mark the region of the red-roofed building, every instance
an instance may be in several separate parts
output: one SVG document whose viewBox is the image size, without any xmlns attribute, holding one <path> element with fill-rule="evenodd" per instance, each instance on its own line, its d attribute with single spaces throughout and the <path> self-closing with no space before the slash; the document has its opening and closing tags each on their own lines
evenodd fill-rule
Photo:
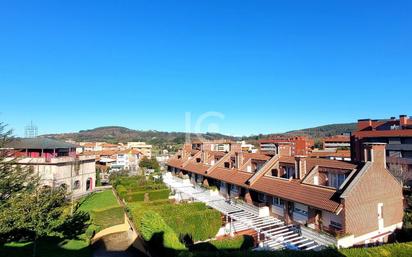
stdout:
<svg viewBox="0 0 412 257">
<path fill-rule="evenodd" d="M 363 161 L 366 157 L 364 151 L 362 151 L 362 145 L 365 143 L 377 142 L 386 144 L 386 160 L 390 168 L 400 168 L 407 172 L 412 172 L 412 119 L 405 115 L 400 115 L 398 120 L 394 117 L 383 120 L 376 120 L 366 119 L 358 120 L 357 130 L 351 135 L 351 155 L 353 160 L 358 161 Z M 410 174 L 409 179 L 412 179 L 412 174 Z"/>
<path fill-rule="evenodd" d="M 309 154 L 312 149 L 314 145 L 314 140 L 308 137 L 304 136 L 293 136 L 289 137 L 285 136 L 277 136 L 269 139 L 259 140 L 260 148 L 260 152 L 270 154 L 277 154 L 279 151 L 279 145 L 287 144 L 291 144 L 291 155 L 305 155 Z"/>
<path fill-rule="evenodd" d="M 366 244 L 374 242 L 384 242 L 394 231 L 402 226 L 403 210 L 402 186 L 386 168 L 385 161 L 385 144 L 363 144 L 363 150 L 371 157 L 365 162 L 354 163 L 320 158 L 312 158 L 302 155 L 291 155 L 290 144 L 281 144 L 277 143 L 276 153 L 264 154 L 264 150 L 258 154 L 232 150 L 227 152 L 206 150 L 202 143 L 198 143 L 194 149 L 192 144 L 187 145 L 167 162 L 168 172 L 194 183 L 217 187 L 220 194 L 228 198 L 238 198 L 261 208 L 269 208 L 270 214 L 288 224 L 295 226 L 303 231 L 311 231 L 320 238 L 326 234 L 316 234 L 320 230 L 328 234 L 334 244 L 343 247 Z M 315 235 L 312 239 L 317 240 Z"/>
<path fill-rule="evenodd" d="M 322 139 L 323 149 L 342 149 L 349 150 L 350 148 L 350 135 L 336 135 L 334 136 L 326 137 Z"/>
</svg>

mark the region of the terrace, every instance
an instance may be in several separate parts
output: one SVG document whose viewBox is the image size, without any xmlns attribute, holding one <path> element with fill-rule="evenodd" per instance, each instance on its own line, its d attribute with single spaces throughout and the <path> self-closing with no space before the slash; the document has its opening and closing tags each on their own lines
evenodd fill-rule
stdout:
<svg viewBox="0 0 412 257">
<path fill-rule="evenodd" d="M 259 249 L 278 250 L 284 249 L 305 250 L 322 249 L 321 245 L 303 236 L 297 226 L 291 225 L 287 225 L 281 220 L 271 216 L 270 217 L 269 208 L 265 206 L 260 208 L 256 206 L 251 205 L 239 200 L 226 199 L 223 195 L 216 194 L 207 189 L 193 184 L 187 179 L 183 179 L 172 176 L 169 172 L 163 178 L 163 182 L 169 186 L 176 194 L 176 200 L 189 200 L 202 202 L 224 214 L 226 218 L 227 233 L 232 235 L 237 232 L 253 229 L 257 233 L 259 244 Z"/>
</svg>

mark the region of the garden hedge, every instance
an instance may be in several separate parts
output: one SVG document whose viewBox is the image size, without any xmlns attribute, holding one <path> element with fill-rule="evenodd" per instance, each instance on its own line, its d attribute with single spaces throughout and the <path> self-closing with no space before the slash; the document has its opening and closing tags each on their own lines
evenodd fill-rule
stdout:
<svg viewBox="0 0 412 257">
<path fill-rule="evenodd" d="M 162 189 L 164 190 L 160 190 L 148 191 L 149 197 L 150 200 L 152 201 L 168 199 L 170 194 L 170 190 L 168 189 Z"/>
<path fill-rule="evenodd" d="M 201 243 L 196 244 L 191 247 L 190 248 L 191 251 L 220 251 L 225 250 L 225 251 L 229 250 L 232 251 L 243 250 L 247 250 L 251 249 L 254 245 L 254 241 L 253 237 L 244 235 L 245 236 L 238 236 L 231 238 L 232 237 L 222 239 L 220 240 L 213 240 L 209 242 Z"/>
<path fill-rule="evenodd" d="M 124 198 L 127 202 L 135 202 L 144 201 L 145 196 L 145 192 L 136 192 L 138 193 L 133 193 L 125 195 Z"/>
<path fill-rule="evenodd" d="M 153 247 L 162 247 L 171 249 L 176 250 L 184 250 L 185 246 L 179 241 L 179 239 L 174 232 L 165 222 L 160 215 L 153 211 L 148 211 L 144 213 L 142 218 L 140 222 L 140 232 L 144 240 L 148 242 Z"/>
</svg>

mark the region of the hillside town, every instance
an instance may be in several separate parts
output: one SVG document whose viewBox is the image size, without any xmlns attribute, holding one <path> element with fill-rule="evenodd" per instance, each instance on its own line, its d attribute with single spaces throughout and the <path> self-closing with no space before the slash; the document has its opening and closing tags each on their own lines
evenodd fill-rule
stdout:
<svg viewBox="0 0 412 257">
<path fill-rule="evenodd" d="M 259 251 L 299 250 L 304 251 L 323 251 L 329 247 L 346 248 L 387 244 L 396 241 L 405 229 L 404 214 L 410 207 L 409 199 L 412 174 L 411 150 L 408 146 L 412 137 L 412 118 L 402 114 L 398 119 L 394 118 L 379 120 L 359 120 L 353 133 L 329 136 L 321 139 L 320 148 L 315 148 L 315 139 L 305 135 L 280 135 L 258 141 L 256 146 L 244 141 L 194 139 L 182 145 L 181 150 L 170 154 L 166 149 L 152 154 L 152 146 L 143 142 L 121 142 L 117 143 L 64 141 L 41 137 L 11 139 L 1 149 L 4 163 L 16 162 L 23 167 L 29 167 L 40 179 L 40 185 L 52 188 L 62 188 L 76 201 L 112 187 L 118 200 L 126 207 L 137 203 L 156 200 L 146 200 L 146 195 L 150 199 L 155 192 L 163 193 L 162 198 L 172 205 L 199 203 L 219 214 L 220 228 L 212 237 L 217 239 L 246 237 L 253 239 L 252 249 Z M 154 191 L 135 192 L 129 181 L 137 178 L 157 181 Z M 127 228 L 139 230 L 139 224 L 133 224 L 134 214 L 127 219 Z M 156 163 L 156 167 L 146 165 L 151 160 Z M 104 228 L 97 235 L 107 233 Z M 96 234 L 90 241 L 96 242 Z M 149 184 L 143 188 L 154 188 Z M 122 239 L 128 246 L 128 239 Z"/>
<path fill-rule="evenodd" d="M 44 1 L 11 0 L 0 3 L 0 257 L 412 257 L 412 1 L 319 1 L 153 0 L 130 0 Z"/>
</svg>

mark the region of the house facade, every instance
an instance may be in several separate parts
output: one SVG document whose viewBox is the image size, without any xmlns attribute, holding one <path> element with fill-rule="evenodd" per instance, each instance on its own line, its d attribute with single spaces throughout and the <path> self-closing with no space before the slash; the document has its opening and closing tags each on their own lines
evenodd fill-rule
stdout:
<svg viewBox="0 0 412 257">
<path fill-rule="evenodd" d="M 270 154 L 277 154 L 279 151 L 279 145 L 289 144 L 291 146 L 290 150 L 292 155 L 306 155 L 310 153 L 314 144 L 314 140 L 308 137 L 304 136 L 292 136 L 288 137 L 284 136 L 276 136 L 269 139 L 259 140 L 260 150 L 261 153 Z"/>
<path fill-rule="evenodd" d="M 6 161 L 15 160 L 21 165 L 31 167 L 35 173 L 39 175 L 41 184 L 47 186 L 53 187 L 64 186 L 71 193 L 75 196 L 80 196 L 92 192 L 95 188 L 96 179 L 95 156 L 88 156 L 86 155 L 80 156 L 76 154 L 76 149 L 77 145 L 51 139 L 38 137 L 38 138 L 17 139 L 7 144 L 4 150 L 10 153 Z"/>
<path fill-rule="evenodd" d="M 322 139 L 323 150 L 324 149 L 343 149 L 347 150 L 350 149 L 350 136 L 348 135 L 336 135 L 334 136 L 326 137 Z"/>
<path fill-rule="evenodd" d="M 281 145 L 276 155 L 268 155 L 260 153 L 246 153 L 234 150 L 225 152 L 205 150 L 203 146 L 188 144 L 172 158 L 167 163 L 169 172 L 176 176 L 189 179 L 193 183 L 217 187 L 221 195 L 230 198 L 239 198 L 251 204 L 269 207 L 272 215 L 303 230 L 308 230 L 319 233 L 327 233 L 339 247 L 347 247 L 378 242 L 385 242 L 394 231 L 402 226 L 403 208 L 402 187 L 386 168 L 385 163 L 385 144 L 364 144 L 364 150 L 369 153 L 369 157 L 360 162 L 355 163 L 319 158 L 310 158 L 305 155 L 292 155 L 291 146 L 287 144 Z"/>
</svg>

